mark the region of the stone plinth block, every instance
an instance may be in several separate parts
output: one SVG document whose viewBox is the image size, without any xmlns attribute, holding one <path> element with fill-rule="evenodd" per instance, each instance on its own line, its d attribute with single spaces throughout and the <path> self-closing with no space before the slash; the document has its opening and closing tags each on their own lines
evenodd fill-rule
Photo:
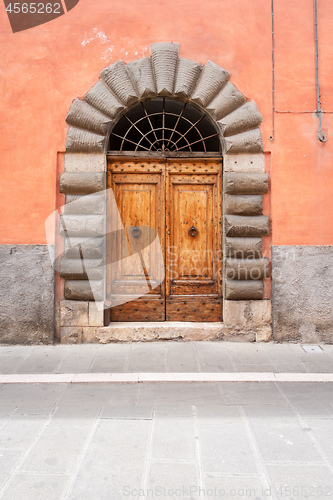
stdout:
<svg viewBox="0 0 333 500">
<path fill-rule="evenodd" d="M 90 301 L 89 304 L 89 326 L 91 327 L 95 326 L 96 327 L 103 327 L 104 325 L 104 313 L 103 302 L 94 302 Z"/>
<path fill-rule="evenodd" d="M 270 325 L 266 325 L 268 326 L 264 326 L 257 329 L 256 334 L 256 342 L 268 342 L 272 340 L 272 326 Z"/>
<path fill-rule="evenodd" d="M 271 310 L 269 301 L 247 301 L 249 300 L 237 301 L 225 300 L 224 303 L 223 319 L 226 326 L 233 327 L 246 328 L 255 324 L 258 326 L 262 326 L 271 322 Z"/>
<path fill-rule="evenodd" d="M 82 342 L 83 332 L 83 328 L 81 327 L 77 327 L 71 326 L 69 327 L 61 327 L 60 330 L 61 343 L 64 344 L 81 344 Z"/>
<path fill-rule="evenodd" d="M 268 341 L 271 339 L 272 331 L 271 324 L 272 320 L 271 305 L 271 300 L 257 300 L 253 301 L 249 300 L 238 301 L 230 300 L 224 300 L 224 323 L 227 329 L 243 332 L 253 332 L 256 338 L 253 340 L 262 341 Z"/>
<path fill-rule="evenodd" d="M 60 326 L 73 326 L 77 327 L 88 326 L 88 302 L 80 301 L 60 300 Z"/>
</svg>

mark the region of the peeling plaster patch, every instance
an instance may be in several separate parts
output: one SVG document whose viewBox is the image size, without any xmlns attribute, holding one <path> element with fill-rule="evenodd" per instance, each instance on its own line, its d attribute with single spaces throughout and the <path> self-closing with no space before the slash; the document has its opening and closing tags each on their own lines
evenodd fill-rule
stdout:
<svg viewBox="0 0 333 500">
<path fill-rule="evenodd" d="M 84 46 L 85 46 L 90 43 L 94 40 L 100 40 L 102 44 L 103 43 L 110 42 L 110 41 L 106 35 L 103 31 L 98 31 L 97 27 L 96 29 L 95 27 L 93 30 L 93 33 L 91 37 L 88 37 L 88 35 L 86 31 L 85 33 L 85 37 L 83 41 L 80 43 Z"/>
<path fill-rule="evenodd" d="M 102 44 L 104 45 L 106 44 L 109 46 L 104 50 L 102 51 L 101 56 L 102 59 L 108 62 L 112 59 L 112 54 L 114 47 L 114 45 L 112 45 L 111 41 L 103 31 L 100 31 L 96 28 L 95 27 L 90 35 L 86 31 L 85 33 L 85 37 L 83 41 L 82 40 L 81 45 L 85 47 L 87 45 L 96 40 Z"/>
</svg>

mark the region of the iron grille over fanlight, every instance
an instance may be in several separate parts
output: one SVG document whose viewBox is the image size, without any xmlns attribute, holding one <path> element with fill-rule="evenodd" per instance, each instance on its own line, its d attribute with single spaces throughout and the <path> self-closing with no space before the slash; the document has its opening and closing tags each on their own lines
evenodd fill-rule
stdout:
<svg viewBox="0 0 333 500">
<path fill-rule="evenodd" d="M 153 153 L 177 153 L 188 152 L 217 153 L 221 151 L 219 137 L 215 127 L 205 113 L 192 105 L 184 102 L 163 98 L 158 98 L 142 102 L 128 111 L 120 119 L 113 129 L 110 138 L 109 150 L 121 152 L 129 151 Z"/>
</svg>

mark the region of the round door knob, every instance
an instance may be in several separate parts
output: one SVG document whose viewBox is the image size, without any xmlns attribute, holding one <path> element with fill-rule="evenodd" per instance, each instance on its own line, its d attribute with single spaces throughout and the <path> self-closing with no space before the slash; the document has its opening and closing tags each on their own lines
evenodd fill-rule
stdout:
<svg viewBox="0 0 333 500">
<path fill-rule="evenodd" d="M 193 226 L 192 225 L 188 232 L 190 236 L 194 237 L 195 236 L 198 234 L 198 229 Z"/>
<path fill-rule="evenodd" d="M 132 236 L 136 238 L 138 238 L 141 234 L 141 229 L 137 226 L 135 226 L 131 231 Z"/>
</svg>

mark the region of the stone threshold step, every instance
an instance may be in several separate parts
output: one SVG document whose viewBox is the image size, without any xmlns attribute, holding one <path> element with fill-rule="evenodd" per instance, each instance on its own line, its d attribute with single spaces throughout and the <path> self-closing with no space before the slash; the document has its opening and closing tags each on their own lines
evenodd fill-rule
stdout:
<svg viewBox="0 0 333 500">
<path fill-rule="evenodd" d="M 93 373 L 61 374 L 54 373 L 42 374 L 6 374 L 0 375 L 0 384 L 58 384 L 101 383 L 156 383 L 161 382 L 165 383 L 184 382 L 188 383 L 209 382 L 316 382 L 333 382 L 333 373 L 278 373 L 270 372 L 264 373 L 244 372 L 234 373 L 229 372 L 225 373 Z"/>
<path fill-rule="evenodd" d="M 216 322 L 127 322 L 115 322 L 105 327 L 101 327 L 95 330 L 95 334 L 98 338 L 100 343 L 138 341 L 178 340 L 183 341 L 195 341 L 222 340 L 224 336 L 224 323 Z"/>
</svg>

